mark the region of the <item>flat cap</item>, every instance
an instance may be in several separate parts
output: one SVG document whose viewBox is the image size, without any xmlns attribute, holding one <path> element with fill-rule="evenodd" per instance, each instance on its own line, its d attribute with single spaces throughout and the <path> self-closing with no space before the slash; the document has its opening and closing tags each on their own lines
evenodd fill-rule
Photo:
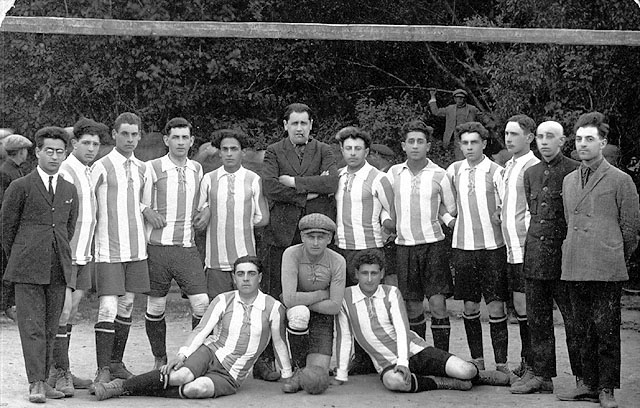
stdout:
<svg viewBox="0 0 640 408">
<path fill-rule="evenodd" d="M 468 95 L 466 91 L 462 89 L 456 89 L 453 93 L 453 95 L 454 97 L 460 95 L 466 97 Z"/>
<path fill-rule="evenodd" d="M 334 233 L 336 229 L 336 225 L 335 222 L 325 215 L 318 213 L 313 213 L 305 216 L 300 219 L 299 224 L 299 230 L 306 233 L 313 232 Z"/>
<path fill-rule="evenodd" d="M 29 139 L 21 135 L 16 134 L 12 134 L 3 139 L 3 143 L 6 151 L 14 151 L 19 150 L 23 148 L 30 148 L 33 144 Z"/>
</svg>

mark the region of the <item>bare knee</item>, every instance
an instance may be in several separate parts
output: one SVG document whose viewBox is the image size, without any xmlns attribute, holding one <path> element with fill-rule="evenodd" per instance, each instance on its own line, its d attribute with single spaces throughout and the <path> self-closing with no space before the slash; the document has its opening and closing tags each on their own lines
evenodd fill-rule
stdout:
<svg viewBox="0 0 640 408">
<path fill-rule="evenodd" d="M 524 293 L 518 292 L 514 292 L 513 295 L 513 302 L 515 311 L 520 315 L 526 315 L 526 298 Z"/>
<path fill-rule="evenodd" d="M 429 306 L 431 314 L 434 317 L 440 319 L 447 317 L 447 313 L 446 300 L 444 295 L 439 294 L 429 297 Z"/>
<path fill-rule="evenodd" d="M 504 302 L 496 300 L 491 302 L 487 305 L 488 312 L 491 317 L 500 317 L 505 315 L 505 313 Z"/>
<path fill-rule="evenodd" d="M 473 364 L 462 359 L 454 355 L 452 355 L 447 361 L 445 365 L 445 371 L 448 376 L 454 378 L 465 380 L 469 380 L 475 377 L 478 372 L 477 367 Z"/>
<path fill-rule="evenodd" d="M 194 381 L 195 377 L 193 373 L 189 369 L 185 367 L 181 367 L 179 370 L 173 371 L 169 374 L 169 385 L 178 386 L 186 384 Z"/>
<path fill-rule="evenodd" d="M 406 303 L 408 318 L 415 318 L 421 316 L 424 312 L 424 307 L 422 302 L 418 301 L 410 300 L 408 300 L 404 303 Z"/>
<path fill-rule="evenodd" d="M 193 315 L 198 316 L 203 316 L 207 309 L 209 304 L 209 296 L 205 293 L 201 293 L 203 294 L 189 295 L 188 297 L 191 307 Z"/>
<path fill-rule="evenodd" d="M 393 370 L 388 370 L 383 376 L 382 382 L 385 387 L 386 388 L 392 391 L 408 391 L 410 388 L 410 384 L 407 384 L 404 380 L 402 374 L 398 372 L 394 372 Z"/>
<path fill-rule="evenodd" d="M 196 399 L 207 398 L 213 397 L 215 392 L 215 387 L 211 379 L 207 377 L 200 377 L 189 383 L 185 384 L 183 391 L 183 395 L 188 398 Z"/>
</svg>

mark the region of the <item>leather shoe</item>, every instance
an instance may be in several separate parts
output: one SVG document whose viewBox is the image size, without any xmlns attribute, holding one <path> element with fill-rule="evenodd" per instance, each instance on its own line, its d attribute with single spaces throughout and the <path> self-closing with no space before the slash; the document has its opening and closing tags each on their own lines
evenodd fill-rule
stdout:
<svg viewBox="0 0 640 408">
<path fill-rule="evenodd" d="M 37 381 L 30 384 L 29 389 L 29 394 L 28 401 L 34 403 L 45 403 L 46 399 L 44 387 L 44 381 Z"/>
<path fill-rule="evenodd" d="M 615 401 L 613 389 L 610 389 L 604 388 L 600 391 L 599 395 L 599 399 L 600 405 L 603 408 L 617 408 L 619 404 Z"/>
<path fill-rule="evenodd" d="M 509 384 L 512 385 L 516 383 L 516 382 L 520 380 L 520 377 L 515 374 L 509 367 L 507 363 L 503 363 L 505 364 L 496 364 L 496 371 L 502 372 L 508 376 L 510 381 Z"/>
<path fill-rule="evenodd" d="M 75 389 L 87 389 L 90 387 L 89 386 L 94 382 L 89 379 L 84 379 L 77 377 L 76 376 L 72 374 L 73 385 Z"/>
<path fill-rule="evenodd" d="M 135 375 L 129 371 L 126 367 L 123 362 L 112 362 L 110 365 L 111 379 L 129 379 Z"/>
<path fill-rule="evenodd" d="M 281 388 L 284 393 L 296 393 L 302 389 L 300 382 L 300 371 L 299 369 L 294 372 L 292 377 L 285 379 L 283 383 Z"/>
<path fill-rule="evenodd" d="M 504 373 L 499 371 L 489 370 L 480 370 L 477 377 L 472 380 L 473 384 L 479 385 L 502 386 L 509 386 L 510 382 L 509 376 Z"/>
<path fill-rule="evenodd" d="M 594 388 L 585 384 L 581 378 L 576 378 L 576 388 L 563 393 L 557 394 L 557 398 L 562 401 L 582 401 L 599 402 L 599 397 L 597 389 Z"/>
<path fill-rule="evenodd" d="M 548 394 L 553 393 L 553 381 L 549 378 L 544 378 L 541 376 L 533 376 L 527 381 L 520 381 L 516 383 L 511 386 L 510 391 L 513 394 L 528 394 L 537 393 Z"/>
<path fill-rule="evenodd" d="M 73 380 L 70 371 L 66 371 L 62 369 L 58 369 L 58 373 L 57 380 L 55 386 L 56 390 L 63 393 L 65 397 L 71 397 L 74 395 L 75 391 L 73 384 Z"/>
<path fill-rule="evenodd" d="M 60 399 L 65 397 L 65 395 L 63 392 L 59 391 L 56 390 L 47 384 L 46 382 L 42 381 L 43 386 L 45 393 L 46 398 L 51 399 Z"/>
<path fill-rule="evenodd" d="M 280 379 L 280 373 L 273 368 L 273 362 L 266 358 L 260 357 L 255 363 L 253 367 L 253 377 L 256 379 L 261 379 L 265 381 L 273 382 Z"/>
</svg>

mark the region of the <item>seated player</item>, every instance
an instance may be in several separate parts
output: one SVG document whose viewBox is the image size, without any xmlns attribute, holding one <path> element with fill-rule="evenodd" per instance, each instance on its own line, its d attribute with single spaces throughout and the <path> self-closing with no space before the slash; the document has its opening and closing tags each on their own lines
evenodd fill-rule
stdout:
<svg viewBox="0 0 640 408">
<path fill-rule="evenodd" d="M 438 348 L 428 346 L 426 341 L 410 330 L 406 310 L 402 296 L 396 287 L 380 284 L 384 274 L 384 260 L 377 252 L 365 251 L 355 257 L 354 263 L 358 285 L 347 288 L 337 321 L 337 340 L 336 344 L 338 367 L 333 384 L 342 384 L 348 380 L 348 365 L 354 337 L 371 358 L 384 386 L 389 390 L 401 392 L 417 392 L 440 389 L 461 390 L 469 390 L 473 384 L 506 385 L 510 382 L 506 374 L 495 371 L 479 371 L 475 365 Z"/>
<path fill-rule="evenodd" d="M 327 247 L 336 229 L 336 224 L 328 217 L 318 212 L 302 217 L 298 223 L 303 244 L 291 246 L 284 251 L 282 261 L 282 281 L 283 301 L 287 309 L 288 331 L 292 365 L 297 368 L 314 365 L 322 367 L 328 372 L 333 346 L 333 335 L 334 317 L 339 311 L 345 287 L 346 263 L 342 256 Z M 284 381 L 283 391 L 289 393 L 298 392 L 301 388 L 299 377 L 299 369 L 290 381 Z"/>
<path fill-rule="evenodd" d="M 253 365 L 268 343 L 272 339 L 278 364 L 283 378 L 290 378 L 292 374 L 285 334 L 284 308 L 280 302 L 260 291 L 259 287 L 262 276 L 262 266 L 258 257 L 245 256 L 235 260 L 233 277 L 237 290 L 218 295 L 210 304 L 200 323 L 189 336 L 184 346 L 180 348 L 176 356 L 158 370 L 135 376 L 127 380 L 117 379 L 108 383 L 96 383 L 95 394 L 99 401 L 121 395 L 140 395 L 183 398 L 214 398 L 234 394 L 247 376 Z"/>
</svg>

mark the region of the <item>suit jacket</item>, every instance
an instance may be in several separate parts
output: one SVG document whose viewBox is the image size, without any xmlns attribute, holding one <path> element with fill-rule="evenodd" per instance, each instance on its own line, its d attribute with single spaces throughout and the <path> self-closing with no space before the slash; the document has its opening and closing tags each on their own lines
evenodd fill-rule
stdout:
<svg viewBox="0 0 640 408">
<path fill-rule="evenodd" d="M 456 119 L 457 107 L 454 103 L 443 108 L 438 108 L 436 102 L 430 102 L 429 104 L 432 114 L 438 116 L 445 117 L 445 130 L 443 136 L 443 146 L 447 147 L 451 141 L 456 125 Z M 479 111 L 474 105 L 466 104 L 465 109 L 467 109 L 466 119 L 465 123 L 468 122 L 475 121 Z"/>
<path fill-rule="evenodd" d="M 16 283 L 39 284 L 44 285 L 50 283 L 50 273 L 53 256 L 58 256 L 68 285 L 71 281 L 71 251 L 69 242 L 73 235 L 78 212 L 78 200 L 75 186 L 59 176 L 53 203 L 38 173 L 35 169 L 30 174 L 15 181 L 10 185 L 5 195 L 5 202 L 0 212 L 0 228 L 2 228 L 2 246 L 8 258 L 4 279 Z M 52 249 L 55 244 L 56 250 Z"/>
<path fill-rule="evenodd" d="M 532 166 L 525 171 L 523 180 L 526 197 L 531 217 L 525 243 L 524 264 L 524 273 L 526 278 L 537 279 L 560 279 L 562 255 L 561 248 L 567 229 L 563 204 L 562 188 L 564 177 L 579 167 L 580 163 L 559 153 L 551 162 L 542 161 Z"/>
<path fill-rule="evenodd" d="M 265 241 L 272 245 L 286 247 L 292 244 L 297 228 L 298 221 L 302 216 L 312 213 L 322 213 L 335 220 L 336 213 L 335 202 L 333 195 L 337 189 L 339 179 L 334 155 L 329 145 L 311 138 L 305 148 L 303 159 L 301 164 L 290 138 L 286 137 L 270 146 L 266 149 L 262 174 L 264 191 L 269 203 L 270 215 L 270 222 L 265 231 Z M 280 175 L 287 175 L 295 177 L 296 188 L 286 187 L 277 180 Z M 307 193 L 318 193 L 320 197 L 307 201 Z M 326 171 L 328 175 L 319 175 Z"/>
<path fill-rule="evenodd" d="M 579 168 L 566 176 L 563 182 L 563 199 L 565 215 L 568 225 L 567 236 L 562 245 L 562 280 L 573 281 L 622 281 L 629 280 L 625 261 L 633 252 L 637 245 L 637 234 L 640 227 L 640 214 L 638 193 L 630 176 L 603 160 L 599 167 L 589 178 L 584 188 L 582 188 L 582 176 Z"/>
<path fill-rule="evenodd" d="M 23 176 L 23 172 L 19 165 L 9 158 L 6 158 L 0 167 L 0 207 L 3 200 L 4 194 L 11 182 Z"/>
</svg>

